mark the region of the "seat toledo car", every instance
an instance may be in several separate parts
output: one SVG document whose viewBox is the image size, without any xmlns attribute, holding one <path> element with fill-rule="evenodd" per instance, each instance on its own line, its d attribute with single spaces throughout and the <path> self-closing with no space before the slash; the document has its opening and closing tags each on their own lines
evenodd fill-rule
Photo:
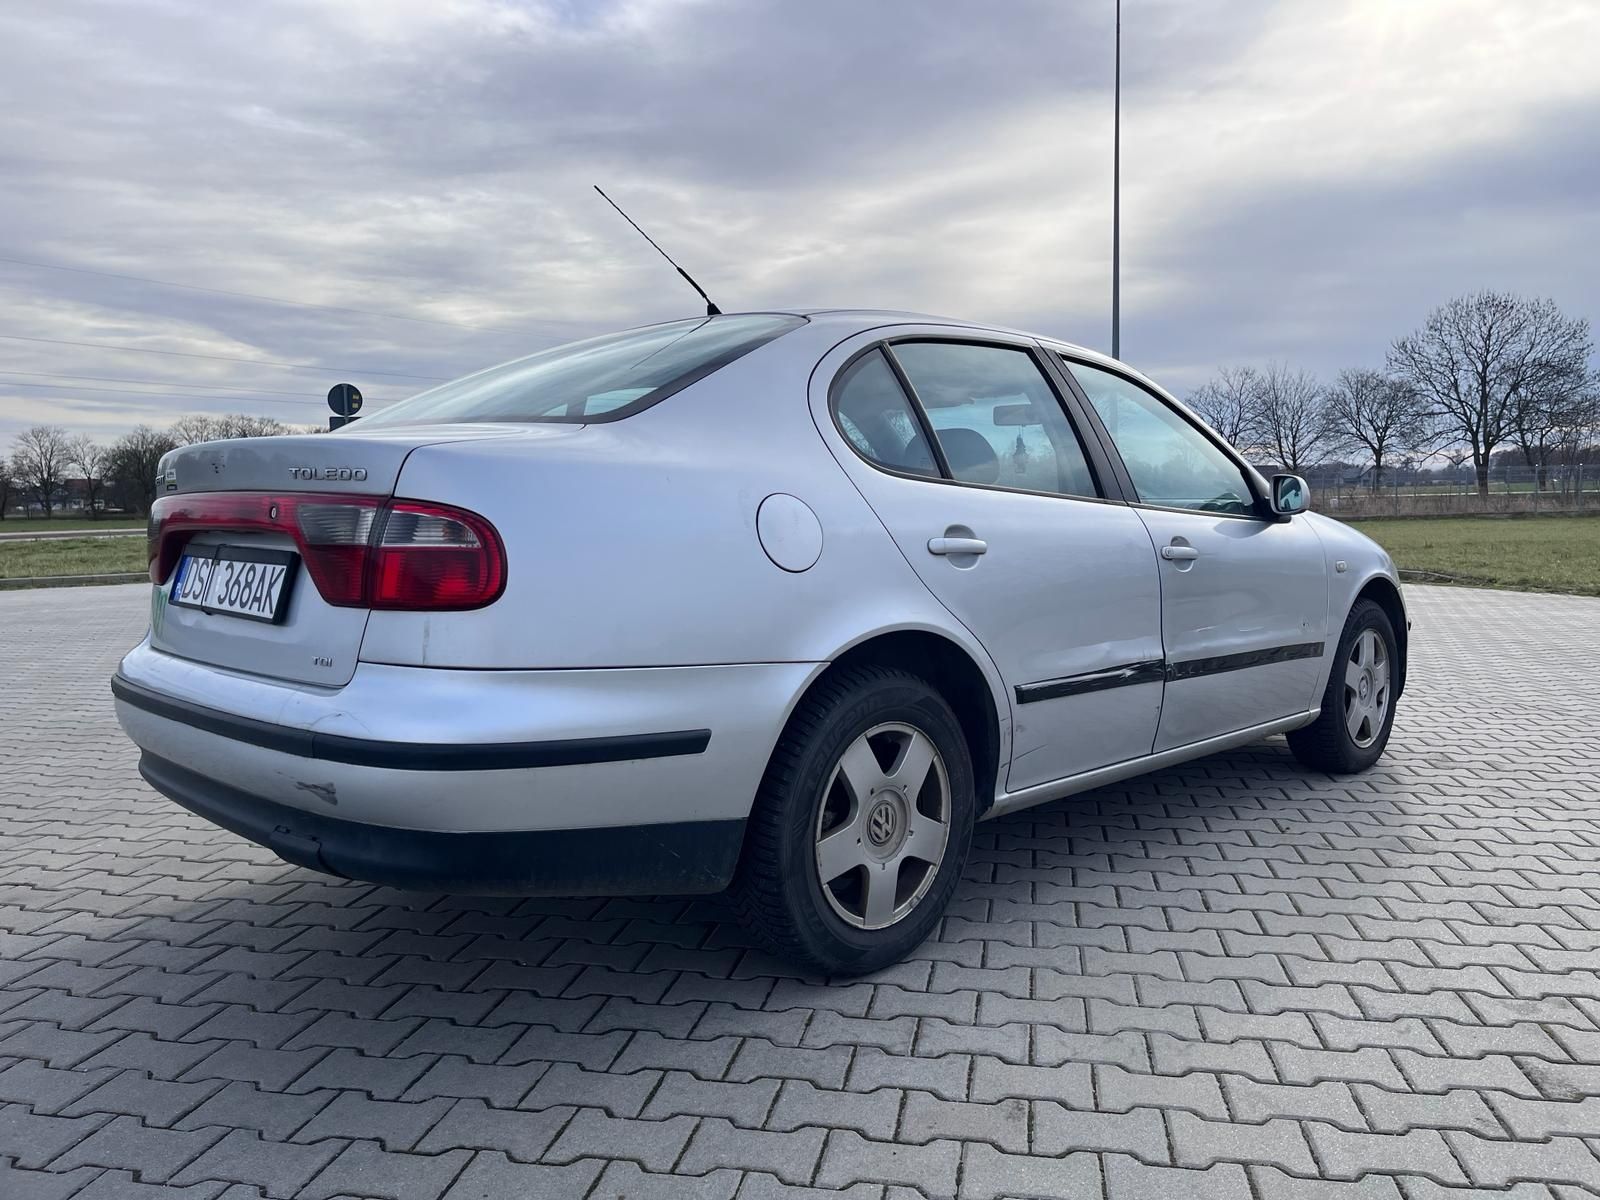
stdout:
<svg viewBox="0 0 1600 1200">
<path fill-rule="evenodd" d="M 140 749 L 143 778 L 178 804 L 307 868 L 396 886 L 512 894 L 708 893 L 729 889 L 753 930 L 770 948 L 814 970 L 860 973 L 903 956 L 934 928 L 961 875 L 975 822 L 1279 733 L 1316 770 L 1359 772 L 1382 755 L 1405 679 L 1407 623 L 1394 566 L 1378 545 L 1308 510 L 1303 480 L 1261 476 L 1182 404 L 1126 365 L 1052 339 L 920 315 L 856 311 L 726 314 L 654 325 L 549 350 L 428 391 L 330 434 L 211 442 L 168 454 L 150 521 L 151 628 L 112 680 L 119 720 Z"/>
</svg>

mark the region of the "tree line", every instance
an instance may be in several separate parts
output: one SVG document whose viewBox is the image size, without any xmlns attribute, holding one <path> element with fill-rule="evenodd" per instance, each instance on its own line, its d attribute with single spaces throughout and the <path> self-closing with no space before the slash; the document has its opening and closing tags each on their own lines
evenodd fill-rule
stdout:
<svg viewBox="0 0 1600 1200">
<path fill-rule="evenodd" d="M 1471 461 L 1479 495 L 1488 495 L 1491 462 L 1509 450 L 1521 456 L 1542 488 L 1550 465 L 1600 461 L 1600 374 L 1589 366 L 1593 347 L 1588 319 L 1567 317 L 1551 300 L 1487 291 L 1456 298 L 1434 310 L 1419 329 L 1393 341 L 1382 368 L 1349 368 L 1329 382 L 1287 365 L 1225 367 L 1187 398 L 1191 407 L 1245 454 L 1300 475 L 1338 456 L 1353 455 L 1370 466 L 1373 489 L 1396 463 L 1437 456 L 1456 465 Z"/>
<path fill-rule="evenodd" d="M 1430 313 L 1422 327 L 1392 342 L 1382 368 L 1348 368 L 1328 382 L 1289 364 L 1225 367 L 1187 398 L 1192 408 L 1246 455 L 1300 474 L 1348 454 L 1370 465 L 1373 489 L 1396 464 L 1438 456 L 1454 465 L 1472 462 L 1479 494 L 1488 495 L 1491 464 L 1509 450 L 1521 455 L 1542 488 L 1548 466 L 1600 460 L 1600 373 L 1591 368 L 1592 340 L 1588 319 L 1567 317 L 1551 300 L 1487 291 L 1453 299 Z M 85 509 L 94 514 L 105 505 L 146 513 L 156 494 L 155 470 L 162 455 L 179 446 L 217 439 L 319 431 L 319 427 L 297 428 L 267 417 L 238 415 L 186 417 L 161 430 L 143 424 L 109 444 L 70 434 L 58 425 L 39 425 L 16 436 L 9 458 L 0 459 L 0 518 L 14 505 L 39 505 L 48 516 L 79 480 Z"/>
<path fill-rule="evenodd" d="M 252 437 L 315 431 L 293 427 L 275 419 L 243 414 L 220 416 L 187 416 L 162 429 L 142 424 L 112 442 L 100 442 L 83 435 L 73 436 L 59 425 L 37 425 L 15 436 L 10 455 L 0 459 L 0 519 L 14 506 L 38 505 L 48 517 L 69 497 L 73 481 L 80 481 L 84 510 L 93 517 L 106 507 L 145 513 L 156 496 L 156 470 L 162 455 L 180 446 L 225 438 Z"/>
</svg>

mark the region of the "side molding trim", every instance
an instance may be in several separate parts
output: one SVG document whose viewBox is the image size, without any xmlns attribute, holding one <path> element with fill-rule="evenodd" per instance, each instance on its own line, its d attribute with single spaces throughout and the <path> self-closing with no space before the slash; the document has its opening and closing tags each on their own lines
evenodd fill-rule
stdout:
<svg viewBox="0 0 1600 1200">
<path fill-rule="evenodd" d="M 1100 691 L 1123 686 L 1163 681 L 1166 669 L 1163 660 L 1156 659 L 1137 662 L 1094 672 L 1015 686 L 1016 703 L 1025 704 Z"/>
<path fill-rule="evenodd" d="M 1077 675 L 1017 685 L 1014 692 L 1017 704 L 1026 704 L 1163 680 L 1171 682 L 1302 659 L 1323 657 L 1326 643 L 1320 641 L 1279 646 L 1220 656 L 1174 662 L 1160 659 L 1144 660 Z"/>
<path fill-rule="evenodd" d="M 1320 641 L 1280 646 L 1226 655 L 1168 663 L 1165 676 L 1169 682 L 1302 659 L 1323 657 L 1326 643 Z"/>
</svg>

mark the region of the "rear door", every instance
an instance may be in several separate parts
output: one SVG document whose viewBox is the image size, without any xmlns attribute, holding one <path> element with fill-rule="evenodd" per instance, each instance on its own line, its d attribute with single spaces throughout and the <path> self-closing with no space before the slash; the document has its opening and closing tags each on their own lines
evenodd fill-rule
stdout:
<svg viewBox="0 0 1600 1200">
<path fill-rule="evenodd" d="M 1012 706 L 1013 748 L 1006 788 L 1013 791 L 1150 752 L 1162 698 L 1159 584 L 1150 538 L 1134 512 L 1104 493 L 1099 447 L 1086 448 L 1031 342 L 952 339 L 947 333 L 847 344 L 859 352 L 834 373 L 819 372 L 813 411 L 842 435 L 840 459 L 925 585 L 984 645 L 1007 685 Z"/>
<path fill-rule="evenodd" d="M 1089 400 L 1137 497 L 1135 510 L 1149 530 L 1160 559 L 1163 640 L 1167 662 L 1167 685 L 1155 750 L 1162 751 L 1304 712 L 1313 705 L 1328 630 L 1328 584 L 1322 547 L 1308 521 L 1280 520 L 1265 513 L 1243 468 L 1217 441 L 1172 404 L 1129 378 L 1082 362 L 1069 362 L 1069 369 Z"/>
</svg>

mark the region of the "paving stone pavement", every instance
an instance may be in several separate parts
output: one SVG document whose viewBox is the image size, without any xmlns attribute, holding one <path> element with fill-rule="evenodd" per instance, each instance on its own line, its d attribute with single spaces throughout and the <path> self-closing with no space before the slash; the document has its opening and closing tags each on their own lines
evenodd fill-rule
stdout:
<svg viewBox="0 0 1600 1200">
<path fill-rule="evenodd" d="M 968 873 L 939 935 L 905 964 L 841 985 L 802 978 L 752 950 L 716 900 L 505 900 L 404 893 L 298 871 L 179 810 L 144 787 L 112 715 L 106 677 L 146 623 L 142 587 L 0 594 L 0 1055 L 0 1199 L 664 1197 L 884 1200 L 1013 1196 L 1441 1200 L 1487 1195 L 1560 1200 L 1600 1194 L 1600 600 L 1414 587 L 1413 674 L 1387 758 L 1366 776 L 1336 779 L 1300 769 L 1280 739 L 980 826 Z"/>
</svg>

